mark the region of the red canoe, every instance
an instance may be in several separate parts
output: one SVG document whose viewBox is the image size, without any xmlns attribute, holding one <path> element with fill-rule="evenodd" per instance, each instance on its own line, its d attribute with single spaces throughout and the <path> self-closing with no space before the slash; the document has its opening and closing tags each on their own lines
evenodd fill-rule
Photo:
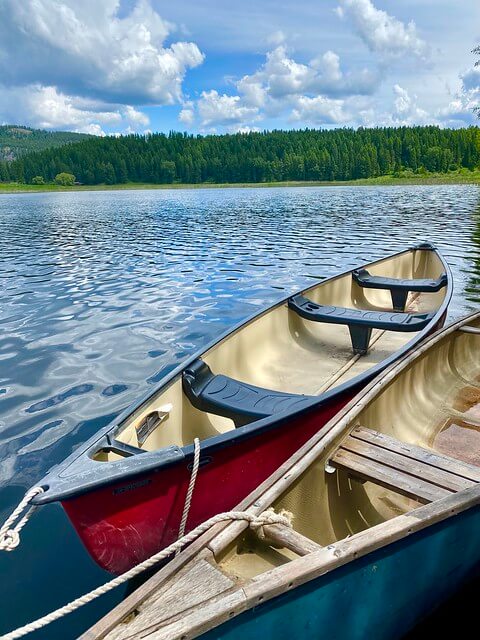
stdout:
<svg viewBox="0 0 480 640">
<path fill-rule="evenodd" d="M 321 282 L 275 305 L 240 324 L 164 378 L 154 391 L 136 403 L 54 469 L 39 483 L 46 491 L 35 499 L 36 504 L 60 501 L 89 553 L 100 566 L 114 573 L 121 573 L 177 539 L 192 467 L 194 437 L 201 440 L 200 467 L 187 524 L 187 531 L 217 513 L 233 507 L 263 481 L 315 433 L 371 379 L 432 332 L 443 325 L 452 292 L 451 272 L 441 255 L 430 244 L 423 244 Z"/>
</svg>

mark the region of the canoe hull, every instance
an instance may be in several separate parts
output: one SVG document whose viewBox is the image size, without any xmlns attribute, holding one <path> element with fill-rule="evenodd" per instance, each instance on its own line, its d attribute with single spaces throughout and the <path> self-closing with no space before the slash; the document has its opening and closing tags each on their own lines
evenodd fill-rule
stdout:
<svg viewBox="0 0 480 640">
<path fill-rule="evenodd" d="M 191 473 L 191 458 L 114 484 L 110 484 L 61 502 L 77 533 L 94 561 L 105 570 L 118 575 L 161 550 L 177 539 Z M 272 427 L 267 431 L 217 449 L 202 457 L 186 529 L 187 532 L 219 512 L 230 510 L 263 482 L 332 418 L 364 387 L 373 379 L 373 375 L 364 377 L 361 384 L 350 388 L 342 394 L 338 394 L 312 411 Z M 430 333 L 443 327 L 446 317 L 445 311 Z"/>
<path fill-rule="evenodd" d="M 191 462 L 184 461 L 165 468 L 64 501 L 63 506 L 78 534 L 93 559 L 103 568 L 115 574 L 122 573 L 170 544 L 177 539 L 191 472 Z M 218 449 L 213 455 L 202 456 L 187 525 L 187 532 L 217 513 L 231 509 L 270 475 L 330 420 L 354 396 L 352 391 L 306 415 L 231 446 Z"/>
<path fill-rule="evenodd" d="M 321 638 L 326 634 L 338 640 L 373 638 L 377 640 L 400 638 L 424 617 L 460 588 L 466 581 L 480 574 L 480 547 L 477 542 L 480 529 L 480 507 L 475 507 L 379 550 L 248 611 L 201 636 L 207 640 L 241 640 L 260 637 L 290 640 L 294 637 Z"/>
</svg>

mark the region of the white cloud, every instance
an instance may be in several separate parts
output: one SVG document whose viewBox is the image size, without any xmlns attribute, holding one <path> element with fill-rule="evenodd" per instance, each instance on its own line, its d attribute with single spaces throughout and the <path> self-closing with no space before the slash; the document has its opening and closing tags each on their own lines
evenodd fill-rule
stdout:
<svg viewBox="0 0 480 640">
<path fill-rule="evenodd" d="M 394 120 L 403 125 L 418 124 L 424 124 L 432 121 L 428 113 L 417 105 L 417 96 L 410 96 L 409 92 L 398 84 L 394 84 L 393 90 L 395 95 L 394 104 Z"/>
<path fill-rule="evenodd" d="M 296 105 L 292 112 L 291 117 L 291 121 L 300 121 L 319 126 L 336 124 L 336 125 L 348 122 L 351 117 L 344 109 L 344 101 L 331 99 L 321 96 L 312 98 L 305 96 L 301 96 L 296 100 Z"/>
<path fill-rule="evenodd" d="M 204 91 L 196 104 L 189 102 L 182 110 L 179 117 L 180 121 L 188 126 L 193 126 L 197 119 L 204 128 L 226 127 L 229 131 L 234 126 L 238 128 L 248 126 L 266 117 L 275 117 L 285 113 L 290 121 L 302 121 L 318 124 L 336 124 L 345 122 L 349 118 L 342 108 L 343 103 L 340 98 L 358 95 L 369 95 L 373 93 L 380 80 L 379 74 L 363 69 L 355 73 L 342 71 L 339 55 L 332 51 L 328 51 L 307 63 L 298 62 L 288 52 L 286 46 L 281 45 L 266 54 L 265 62 L 252 74 L 244 76 L 234 84 L 237 91 L 236 95 L 220 95 L 216 90 Z"/>
<path fill-rule="evenodd" d="M 27 122 L 33 126 L 45 129 L 67 129 L 99 135 L 104 135 L 103 127 L 123 127 L 129 126 L 136 130 L 147 125 L 149 121 L 147 116 L 130 105 L 113 105 L 80 97 L 66 95 L 58 91 L 56 87 L 34 84 L 22 87 L 0 87 L 0 113 L 7 122 L 23 123 Z"/>
<path fill-rule="evenodd" d="M 99 124 L 89 123 L 91 124 L 84 125 L 74 129 L 75 132 L 80 133 L 84 133 L 88 134 L 102 137 L 106 135 L 104 131 Z"/>
<path fill-rule="evenodd" d="M 21 0 L 3 0 L 0 4 L 0 74 L 5 85 L 31 84 L 32 80 L 46 86 L 55 86 L 65 94 L 88 96 L 114 103 L 159 104 L 172 104 L 180 100 L 182 82 L 187 70 L 202 63 L 204 56 L 194 42 L 175 42 L 168 47 L 164 44 L 174 27 L 162 19 L 147 0 L 138 0 L 129 14 L 119 18 L 119 1 L 67 0 Z"/>
<path fill-rule="evenodd" d="M 208 127 L 218 125 L 226 125 L 242 127 L 258 119 L 258 109 L 244 104 L 239 96 L 229 96 L 225 94 L 221 95 L 215 90 L 203 91 L 197 105 L 198 113 L 200 118 L 201 126 Z"/>
<path fill-rule="evenodd" d="M 290 95 L 309 94 L 324 94 L 330 97 L 343 95 L 362 94 L 370 94 L 378 87 L 379 77 L 377 73 L 373 73 L 366 69 L 353 73 L 344 73 L 341 68 L 339 55 L 330 50 L 306 64 L 297 62 L 288 55 L 286 47 L 282 45 L 267 54 L 265 63 L 254 74 L 245 76 L 237 84 L 239 91 L 244 94 L 246 99 L 259 106 L 263 105 L 267 96 L 274 99 L 280 99 Z"/>
<path fill-rule="evenodd" d="M 188 100 L 183 106 L 180 112 L 178 117 L 179 121 L 188 127 L 192 126 L 194 122 L 195 118 L 194 103 Z"/>
<path fill-rule="evenodd" d="M 427 44 L 418 34 L 415 23 L 411 21 L 406 25 L 385 11 L 377 9 L 370 0 L 341 0 L 337 13 L 340 17 L 349 19 L 355 30 L 371 51 L 375 52 L 388 59 L 408 55 L 413 55 L 418 58 L 425 59 L 429 54 L 429 48 Z"/>
<path fill-rule="evenodd" d="M 480 106 L 480 67 L 471 67 L 460 75 L 460 89 L 450 97 L 452 98 L 445 107 L 438 109 L 437 116 L 442 123 L 447 126 L 464 126 L 474 124 L 476 120 L 474 113 L 474 108 Z"/>
<path fill-rule="evenodd" d="M 148 116 L 144 113 L 136 109 L 132 105 L 127 105 L 121 109 L 123 118 L 134 126 L 143 127 L 147 126 L 150 122 Z"/>
<path fill-rule="evenodd" d="M 182 84 L 187 70 L 202 63 L 204 56 L 194 42 L 175 41 L 166 45 L 166 38 L 171 39 L 175 26 L 160 17 L 148 0 L 134 0 L 131 11 L 120 13 L 120 0 L 61 0 L 0 0 L 0 74 L 2 89 L 0 96 L 0 120 L 28 123 L 45 128 L 65 128 L 102 134 L 104 127 L 122 127 L 122 131 L 137 131 L 149 124 L 149 117 L 133 105 L 174 104 L 183 101 Z"/>
</svg>

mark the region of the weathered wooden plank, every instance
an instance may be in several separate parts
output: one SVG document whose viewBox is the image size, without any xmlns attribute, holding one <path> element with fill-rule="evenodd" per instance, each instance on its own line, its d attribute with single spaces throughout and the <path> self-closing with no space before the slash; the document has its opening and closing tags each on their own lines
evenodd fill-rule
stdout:
<svg viewBox="0 0 480 640">
<path fill-rule="evenodd" d="M 397 470 L 391 468 L 379 463 L 343 449 L 339 449 L 335 454 L 331 460 L 331 464 L 337 468 L 346 470 L 349 474 L 353 475 L 363 480 L 369 480 L 396 492 L 423 503 L 431 502 L 442 498 L 452 494 L 450 491 L 424 481 Z"/>
<path fill-rule="evenodd" d="M 160 594 L 170 586 L 166 581 L 167 576 L 171 578 L 173 574 L 178 577 L 184 566 L 188 569 L 188 562 L 196 556 L 201 558 L 212 557 L 212 553 L 205 547 L 205 538 L 208 534 L 212 535 L 224 525 L 220 524 L 209 532 L 194 542 L 178 556 L 174 557 L 167 565 L 163 567 L 143 584 L 121 602 L 89 629 L 80 636 L 77 640 L 99 640 L 103 638 L 125 619 L 134 612 L 153 594 Z"/>
<path fill-rule="evenodd" d="M 132 640 L 145 637 L 163 625 L 168 625 L 191 610 L 200 607 L 206 602 L 218 597 L 236 586 L 236 582 L 231 578 L 227 576 L 205 559 L 193 560 L 176 575 L 175 580 L 171 581 L 151 597 L 140 607 L 137 615 L 131 620 L 123 624 L 118 625 L 108 636 L 108 640 Z"/>
<path fill-rule="evenodd" d="M 475 482 L 480 482 L 480 468 L 465 462 L 440 454 L 434 452 L 418 446 L 403 442 L 392 437 L 364 427 L 358 426 L 351 432 L 351 436 L 371 443 L 410 458 L 421 461 L 424 463 Z"/>
<path fill-rule="evenodd" d="M 416 459 L 409 457 L 403 455 L 353 437 L 348 437 L 342 444 L 341 448 L 348 451 L 358 454 L 367 459 L 376 461 L 387 466 L 423 480 L 450 491 L 459 491 L 467 488 L 475 484 L 474 482 L 425 463 Z"/>
<path fill-rule="evenodd" d="M 158 625 L 154 628 L 142 633 L 141 638 L 147 640 L 170 640 L 191 639 L 199 636 L 210 628 L 212 619 L 215 620 L 215 626 L 225 622 L 246 610 L 245 602 L 246 600 L 242 587 L 238 587 L 236 590 L 204 603 L 201 607 L 197 607 L 189 611 L 184 615 L 165 625 Z M 135 640 L 139 640 L 139 636 L 135 636 Z"/>
<path fill-rule="evenodd" d="M 309 538 L 304 536 L 293 529 L 280 524 L 264 525 L 263 530 L 267 543 L 272 542 L 279 547 L 288 549 L 300 556 L 304 556 L 314 551 L 321 549 L 322 547 Z"/>
</svg>

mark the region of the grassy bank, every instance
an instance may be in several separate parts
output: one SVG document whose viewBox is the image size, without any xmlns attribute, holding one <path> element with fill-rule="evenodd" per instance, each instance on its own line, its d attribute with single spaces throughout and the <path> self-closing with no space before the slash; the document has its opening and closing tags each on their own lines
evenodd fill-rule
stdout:
<svg viewBox="0 0 480 640">
<path fill-rule="evenodd" d="M 433 174 L 412 174 L 401 176 L 395 176 L 389 175 L 372 178 L 347 181 L 320 182 L 310 181 L 297 181 L 262 183 L 228 183 L 216 184 L 212 183 L 190 184 L 166 184 L 132 183 L 109 185 L 76 185 L 72 187 L 64 187 L 52 184 L 38 185 L 15 183 L 0 183 L 0 194 L 32 192 L 86 191 L 121 190 L 160 189 L 187 189 L 220 188 L 277 187 L 310 187 L 333 186 L 366 186 L 383 185 L 387 186 L 404 185 L 469 184 L 480 184 L 480 169 L 473 171 L 464 170 L 457 172 Z"/>
</svg>

